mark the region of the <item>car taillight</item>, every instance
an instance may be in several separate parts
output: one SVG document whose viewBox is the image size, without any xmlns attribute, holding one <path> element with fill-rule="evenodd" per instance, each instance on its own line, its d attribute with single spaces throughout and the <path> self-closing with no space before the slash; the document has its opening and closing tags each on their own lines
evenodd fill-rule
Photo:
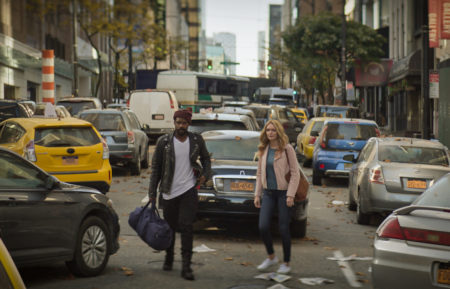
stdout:
<svg viewBox="0 0 450 289">
<path fill-rule="evenodd" d="M 24 154 L 26 159 L 32 162 L 36 162 L 37 160 L 35 150 L 34 141 L 32 140 L 30 140 L 26 145 L 24 149 Z"/>
<path fill-rule="evenodd" d="M 109 148 L 107 144 L 105 139 L 101 138 L 102 143 L 103 147 L 103 153 L 102 158 L 105 159 L 109 159 Z"/>
<path fill-rule="evenodd" d="M 170 105 L 171 109 L 174 109 L 174 104 L 173 100 L 169 95 Z"/>
<path fill-rule="evenodd" d="M 380 137 L 381 134 L 379 129 L 377 127 L 375 130 L 377 137 Z"/>
<path fill-rule="evenodd" d="M 397 217 L 391 217 L 379 228 L 378 232 L 378 236 L 382 238 L 390 238 L 411 241 L 423 243 L 428 243 L 442 245 L 446 246 L 450 246 L 450 233 L 446 232 L 435 231 L 429 230 L 410 228 L 402 228 L 399 223 Z"/>
<path fill-rule="evenodd" d="M 397 217 L 391 217 L 391 218 L 385 221 L 380 228 L 379 228 L 377 233 L 379 237 L 384 238 L 391 238 L 396 239 L 405 240 L 405 236 L 401 227 L 398 221 Z"/>
<path fill-rule="evenodd" d="M 369 182 L 380 184 L 384 184 L 385 182 L 384 177 L 382 172 L 381 167 L 378 166 L 370 170 L 369 178 Z"/>
<path fill-rule="evenodd" d="M 309 142 L 309 144 L 314 144 L 316 140 L 316 137 L 310 137 Z"/>
<path fill-rule="evenodd" d="M 134 144 L 135 140 L 134 132 L 132 131 L 127 131 L 127 136 L 129 145 L 130 144 Z"/>
</svg>

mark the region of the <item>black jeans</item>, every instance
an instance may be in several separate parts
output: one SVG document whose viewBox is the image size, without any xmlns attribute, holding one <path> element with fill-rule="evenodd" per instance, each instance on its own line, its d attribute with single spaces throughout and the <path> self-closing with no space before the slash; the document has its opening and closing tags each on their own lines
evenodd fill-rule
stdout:
<svg viewBox="0 0 450 289">
<path fill-rule="evenodd" d="M 198 206 L 198 195 L 197 190 L 193 187 L 178 197 L 168 200 L 162 200 L 163 214 L 164 218 L 172 229 L 174 234 L 171 245 L 166 251 L 169 255 L 173 256 L 174 252 L 175 237 L 177 228 L 181 234 L 181 252 L 184 263 L 190 264 L 192 254 L 193 240 L 193 224 L 195 220 Z"/>
<path fill-rule="evenodd" d="M 261 237 L 265 245 L 268 256 L 269 255 L 274 253 L 273 242 L 270 230 L 271 221 L 276 208 L 278 211 L 278 224 L 279 230 L 282 240 L 284 259 L 283 261 L 287 263 L 290 262 L 291 248 L 290 222 L 292 211 L 292 207 L 287 207 L 286 200 L 286 191 L 282 190 L 264 190 L 261 205 L 259 217 L 259 229 Z"/>
</svg>

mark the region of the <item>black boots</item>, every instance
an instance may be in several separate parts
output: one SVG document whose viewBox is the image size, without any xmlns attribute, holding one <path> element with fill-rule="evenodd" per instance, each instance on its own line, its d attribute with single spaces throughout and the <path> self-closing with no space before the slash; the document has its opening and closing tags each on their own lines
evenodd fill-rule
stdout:
<svg viewBox="0 0 450 289">
<path fill-rule="evenodd" d="M 163 270 L 166 271 L 171 271 L 173 266 L 174 255 L 169 253 L 166 253 L 166 254 L 163 266 Z"/>
<path fill-rule="evenodd" d="M 183 264 L 183 266 L 181 274 L 182 277 L 187 280 L 195 280 L 192 269 L 191 270 L 190 265 L 187 265 Z"/>
</svg>

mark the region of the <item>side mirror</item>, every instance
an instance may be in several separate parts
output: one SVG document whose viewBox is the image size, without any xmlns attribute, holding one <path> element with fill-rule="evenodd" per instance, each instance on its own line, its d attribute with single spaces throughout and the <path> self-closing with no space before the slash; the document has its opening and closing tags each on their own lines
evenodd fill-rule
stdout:
<svg viewBox="0 0 450 289">
<path fill-rule="evenodd" d="M 59 183 L 54 177 L 50 176 L 46 178 L 45 183 L 45 187 L 47 190 L 51 190 L 57 187 Z"/>
<path fill-rule="evenodd" d="M 150 130 L 150 126 L 147 124 L 143 124 L 141 128 L 144 132 L 146 132 Z"/>
<path fill-rule="evenodd" d="M 355 162 L 356 160 L 356 159 L 353 154 L 348 154 L 343 156 L 343 160 L 351 162 Z"/>
<path fill-rule="evenodd" d="M 320 136 L 319 135 L 319 132 L 317 131 L 311 131 L 310 135 L 316 137 Z"/>
</svg>

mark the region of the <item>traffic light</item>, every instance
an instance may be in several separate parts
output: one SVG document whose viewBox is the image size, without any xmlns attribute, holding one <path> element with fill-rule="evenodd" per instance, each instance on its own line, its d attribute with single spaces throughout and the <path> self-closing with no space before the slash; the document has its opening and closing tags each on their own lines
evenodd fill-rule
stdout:
<svg viewBox="0 0 450 289">
<path fill-rule="evenodd" d="M 267 61 L 267 68 L 270 72 L 272 69 L 272 63 L 269 59 L 269 61 Z"/>
<path fill-rule="evenodd" d="M 212 61 L 213 60 L 209 59 L 207 61 L 207 69 L 210 70 L 212 69 Z"/>
</svg>

